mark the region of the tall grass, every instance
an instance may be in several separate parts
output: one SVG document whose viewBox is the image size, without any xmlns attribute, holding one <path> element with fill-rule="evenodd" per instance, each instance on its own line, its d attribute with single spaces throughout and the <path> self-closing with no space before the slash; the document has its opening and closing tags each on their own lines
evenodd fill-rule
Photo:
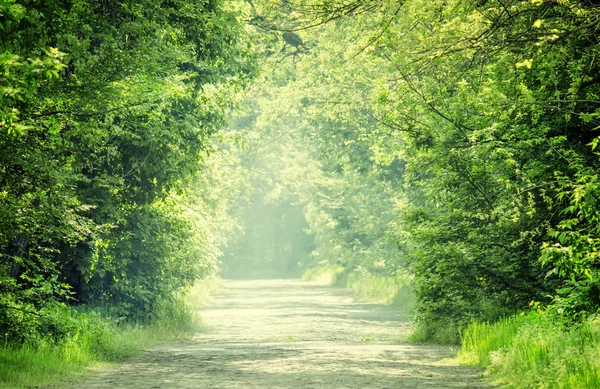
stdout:
<svg viewBox="0 0 600 389">
<path fill-rule="evenodd" d="M 409 312 L 414 302 L 414 290 L 412 286 L 412 278 L 409 274 L 399 273 L 394 276 L 385 276 L 375 275 L 365 271 L 357 271 L 347 272 L 342 266 L 321 266 L 306 271 L 303 275 L 303 279 L 333 286 L 347 288 L 357 297 L 369 302 L 380 304 L 391 305 L 402 311 Z"/>
<path fill-rule="evenodd" d="M 449 345 L 456 345 L 460 343 L 460 329 L 459 324 L 451 320 L 446 320 L 433 323 L 426 323 L 420 322 L 414 323 L 414 327 L 412 332 L 407 338 L 408 341 L 416 343 L 442 344 Z"/>
<path fill-rule="evenodd" d="M 340 266 L 317 266 L 319 267 L 312 268 L 306 271 L 302 274 L 302 279 L 308 281 L 313 281 L 318 283 L 332 286 L 345 287 L 345 280 L 347 277 L 344 267 Z"/>
<path fill-rule="evenodd" d="M 18 388 L 27 387 L 48 386 L 62 380 L 74 377 L 84 367 L 96 362 L 110 362 L 122 360 L 133 356 L 156 339 L 162 339 L 156 327 L 131 324 L 117 324 L 114 318 L 106 315 L 99 309 L 83 311 L 71 309 L 62 314 L 76 324 L 76 329 L 60 340 L 45 338 L 30 340 L 23 344 L 15 344 L 5 343 L 0 350 L 0 387 L 11 387 Z"/>
<path fill-rule="evenodd" d="M 107 310 L 99 308 L 68 308 L 61 311 L 61 321 L 69 324 L 70 329 L 68 335 L 58 339 L 43 338 L 33 339 L 23 344 L 12 344 L 5 338 L 0 345 L 0 388 L 17 388 L 40 387 L 48 388 L 59 387 L 62 381 L 70 381 L 85 373 L 85 367 L 95 364 L 121 361 L 136 355 L 142 350 L 154 344 L 172 339 L 186 337 L 201 330 L 201 322 L 197 312 L 199 308 L 209 300 L 209 294 L 217 282 L 213 280 L 200 283 L 186 295 L 163 303 L 151 323 L 142 324 L 124 322 L 109 315 Z"/>
<path fill-rule="evenodd" d="M 493 379 L 507 388 L 600 388 L 600 320 L 597 316 L 577 325 L 567 326 L 554 320 L 551 314 L 543 311 L 539 312 L 535 311 L 527 315 L 511 317 L 493 324 L 483 323 L 472 323 L 462 334 L 462 348 L 457 358 L 461 363 L 486 367 Z"/>
</svg>

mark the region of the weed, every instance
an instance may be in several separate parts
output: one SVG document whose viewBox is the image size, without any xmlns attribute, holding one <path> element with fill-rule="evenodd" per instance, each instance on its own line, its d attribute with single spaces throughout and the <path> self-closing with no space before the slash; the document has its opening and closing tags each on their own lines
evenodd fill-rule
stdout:
<svg viewBox="0 0 600 389">
<path fill-rule="evenodd" d="M 366 271 L 355 271 L 349 272 L 340 266 L 321 266 L 306 271 L 303 275 L 303 279 L 317 282 L 333 286 L 347 288 L 357 297 L 369 302 L 395 306 L 393 307 L 408 314 L 414 302 L 414 291 L 412 285 L 412 278 L 409 274 L 399 273 L 394 277 L 374 275 Z"/>
<path fill-rule="evenodd" d="M 476 322 L 472 323 L 462 334 L 462 349 L 456 359 L 464 364 L 486 367 L 496 381 L 510 388 L 600 388 L 600 354 L 598 345 L 600 344 L 600 319 L 595 317 L 579 324 L 568 326 L 553 317 L 551 313 L 543 311 L 533 311 L 526 315 L 516 315 L 492 324 Z"/>
<path fill-rule="evenodd" d="M 65 335 L 58 339 L 50 336 L 33 338 L 24 343 L 13 344 L 6 340 L 0 348 L 0 388 L 55 387 L 60 381 L 71 380 L 82 374 L 86 367 L 96 363 L 121 361 L 136 355 L 143 349 L 157 343 L 171 339 L 184 337 L 199 330 L 200 322 L 197 312 L 200 307 L 208 302 L 210 291 L 214 289 L 217 281 L 211 280 L 199 284 L 187 294 L 171 300 L 162 302 L 151 323 L 143 323 L 125 322 L 111 315 L 109 310 L 97 307 L 64 307 L 55 311 L 56 322 L 60 322 Z"/>
</svg>

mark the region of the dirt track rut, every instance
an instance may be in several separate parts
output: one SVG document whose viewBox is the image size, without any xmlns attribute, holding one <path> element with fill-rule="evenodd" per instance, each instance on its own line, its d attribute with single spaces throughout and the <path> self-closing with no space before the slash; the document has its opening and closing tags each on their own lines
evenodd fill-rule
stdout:
<svg viewBox="0 0 600 389">
<path fill-rule="evenodd" d="M 100 371 L 75 387 L 87 389 L 106 388 L 304 388 L 391 388 L 484 388 L 478 370 L 446 365 L 441 360 L 452 353 L 449 347 L 410 344 L 399 341 L 409 331 L 409 321 L 393 310 L 386 307 L 358 302 L 343 291 L 296 280 L 262 280 L 257 281 L 225 281 L 223 294 L 216 296 L 213 304 L 202 312 L 202 317 L 208 328 L 191 340 L 162 345 L 152 348 L 128 363 Z"/>
</svg>

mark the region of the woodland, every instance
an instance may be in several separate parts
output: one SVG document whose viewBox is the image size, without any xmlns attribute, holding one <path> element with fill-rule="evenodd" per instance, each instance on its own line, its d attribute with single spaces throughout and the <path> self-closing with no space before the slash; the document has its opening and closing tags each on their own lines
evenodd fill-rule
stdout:
<svg viewBox="0 0 600 389">
<path fill-rule="evenodd" d="M 72 364 L 127 357 L 118 335 L 190 322 L 184 295 L 198 282 L 222 273 L 226 277 L 324 277 L 367 298 L 411 311 L 415 325 L 411 341 L 462 344 L 459 363 L 481 366 L 506 387 L 599 388 L 600 382 L 600 137 L 600 3 L 589 0 L 0 0 L 0 346 L 0 382 L 13 382 L 23 363 L 35 364 L 38 353 Z M 169 336 L 182 329 L 168 328 Z"/>
</svg>

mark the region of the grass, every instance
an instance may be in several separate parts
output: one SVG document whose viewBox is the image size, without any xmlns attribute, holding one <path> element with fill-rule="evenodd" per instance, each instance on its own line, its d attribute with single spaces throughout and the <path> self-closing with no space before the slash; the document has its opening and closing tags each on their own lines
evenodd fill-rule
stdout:
<svg viewBox="0 0 600 389">
<path fill-rule="evenodd" d="M 312 268 L 304 272 L 302 276 L 303 280 L 310 281 L 319 282 L 317 283 L 333 286 L 344 287 L 346 274 L 345 269 L 341 266 L 320 266 L 318 267 Z"/>
<path fill-rule="evenodd" d="M 68 336 L 58 341 L 50 339 L 36 339 L 24 344 L 14 345 L 6 341 L 0 348 L 0 387 L 13 389 L 33 387 L 60 388 L 66 383 L 74 381 L 86 373 L 86 368 L 96 365 L 121 361 L 132 357 L 151 345 L 173 339 L 186 337 L 201 330 L 201 322 L 196 311 L 210 300 L 210 293 L 219 284 L 215 279 L 199 283 L 187 295 L 163 305 L 154 322 L 149 325 L 143 325 L 131 323 L 121 323 L 107 315 L 101 309 L 69 308 L 62 313 L 75 330 Z"/>
<path fill-rule="evenodd" d="M 568 327 L 553 320 L 552 315 L 543 311 L 534 311 L 529 314 L 513 316 L 492 324 L 484 323 L 472 323 L 462 334 L 462 348 L 457 357 L 458 362 L 468 365 L 485 367 L 492 379 L 507 388 L 600 388 L 600 318 L 596 316 L 582 323 Z"/>
<path fill-rule="evenodd" d="M 446 320 L 433 323 L 415 323 L 412 332 L 407 338 L 408 341 L 415 343 L 441 344 L 448 345 L 456 345 L 460 344 L 460 332 L 458 324 L 450 320 Z"/>
<path fill-rule="evenodd" d="M 333 286 L 347 288 L 357 297 L 366 301 L 379 304 L 390 305 L 402 311 L 409 312 L 414 302 L 414 291 L 412 285 L 412 279 L 409 275 L 400 273 L 393 277 L 389 276 L 387 277 L 371 274 L 365 271 L 359 271 L 347 272 L 342 266 L 320 266 L 304 272 L 303 279 Z"/>
</svg>

